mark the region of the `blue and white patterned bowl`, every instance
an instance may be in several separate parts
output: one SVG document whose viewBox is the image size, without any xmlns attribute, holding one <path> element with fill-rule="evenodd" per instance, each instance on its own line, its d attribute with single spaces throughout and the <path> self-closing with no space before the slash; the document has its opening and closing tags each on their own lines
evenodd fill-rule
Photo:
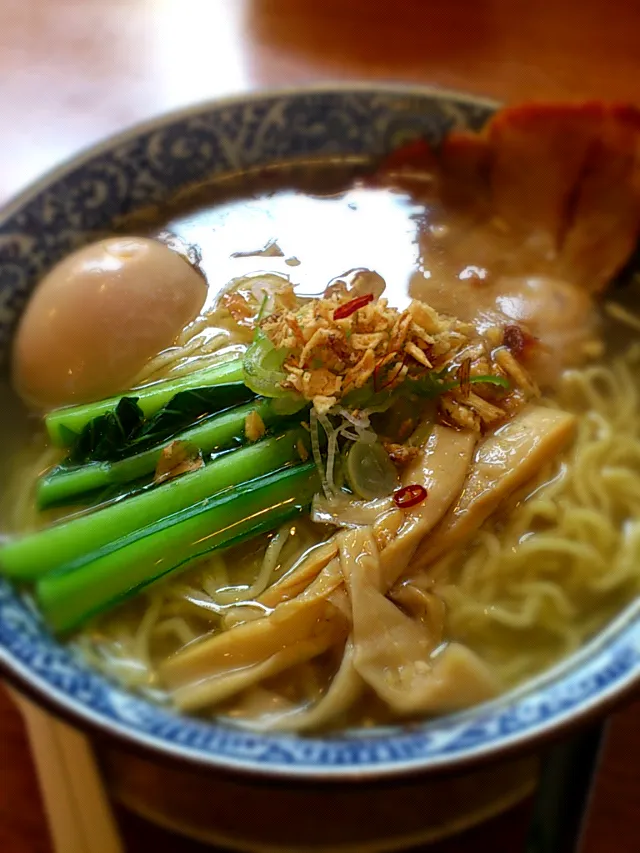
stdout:
<svg viewBox="0 0 640 853">
<path fill-rule="evenodd" d="M 177 757 L 193 764 L 272 775 L 323 778 L 376 777 L 456 767 L 527 745 L 595 713 L 604 713 L 640 676 L 640 624 L 637 607 L 632 607 L 577 655 L 529 685 L 501 699 L 466 712 L 411 726 L 316 737 L 253 733 L 177 715 L 122 690 L 83 664 L 51 637 L 37 614 L 4 581 L 0 581 L 0 664 L 8 679 L 35 699 L 79 725 L 96 729 L 161 755 Z M 165 197 L 189 183 L 216 174 L 304 156 L 339 155 L 378 155 L 413 137 L 426 136 L 435 142 L 452 127 L 480 127 L 496 105 L 470 97 L 405 87 L 348 86 L 246 96 L 200 106 L 147 123 L 102 144 L 50 174 L 13 201 L 0 216 L 0 361 L 5 360 L 15 321 L 38 277 L 71 249 L 91 239 L 92 233 L 107 231 L 114 218 Z"/>
</svg>

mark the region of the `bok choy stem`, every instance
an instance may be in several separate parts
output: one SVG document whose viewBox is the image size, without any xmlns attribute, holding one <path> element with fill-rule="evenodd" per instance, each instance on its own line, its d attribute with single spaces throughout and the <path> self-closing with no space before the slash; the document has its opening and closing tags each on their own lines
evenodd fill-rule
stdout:
<svg viewBox="0 0 640 853">
<path fill-rule="evenodd" d="M 168 447 L 175 438 L 188 442 L 205 455 L 245 442 L 244 426 L 246 418 L 251 412 L 256 411 L 267 428 L 284 419 L 273 400 L 261 399 L 225 411 L 203 419 L 193 426 L 157 446 L 120 460 L 112 462 L 98 461 L 75 467 L 58 466 L 46 473 L 38 482 L 37 493 L 38 507 L 42 509 L 68 502 L 86 493 L 111 486 L 118 486 L 143 478 L 154 471 L 164 448 Z"/>
<path fill-rule="evenodd" d="M 208 498 L 135 531 L 96 551 L 87 553 L 37 582 L 36 597 L 50 625 L 57 631 L 67 631 L 77 627 L 88 618 L 177 568 L 215 549 L 238 542 L 273 528 L 298 514 L 309 505 L 319 483 L 313 462 L 295 466 L 228 489 L 212 498 Z"/>
<path fill-rule="evenodd" d="M 145 417 L 149 417 L 163 407 L 178 393 L 190 389 L 229 383 L 242 383 L 244 378 L 242 359 L 232 359 L 175 379 L 158 382 L 127 393 L 128 396 L 135 397 Z M 98 417 L 114 411 L 123 395 L 119 395 L 105 400 L 53 410 L 45 416 L 45 425 L 52 442 L 57 446 L 69 446 L 87 423 Z"/>
<path fill-rule="evenodd" d="M 13 540 L 0 549 L 0 572 L 16 580 L 31 581 L 101 548 L 109 546 L 117 540 L 232 486 L 246 482 L 301 460 L 299 450 L 301 441 L 307 449 L 309 445 L 308 433 L 301 427 L 223 455 L 198 470 L 183 475 L 148 491 Z"/>
</svg>

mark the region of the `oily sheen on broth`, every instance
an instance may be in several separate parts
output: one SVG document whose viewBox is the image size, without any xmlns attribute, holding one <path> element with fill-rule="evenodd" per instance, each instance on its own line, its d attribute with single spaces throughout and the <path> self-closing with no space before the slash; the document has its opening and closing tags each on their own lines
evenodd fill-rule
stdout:
<svg viewBox="0 0 640 853">
<path fill-rule="evenodd" d="M 454 710 L 486 699 L 525 680 L 581 646 L 637 594 L 640 577 L 640 400 L 635 283 L 595 300 L 587 288 L 539 257 L 537 230 L 527 244 L 485 215 L 485 208 L 428 179 L 384 173 L 372 180 L 362 164 L 314 163 L 243 174 L 191 189 L 165 205 L 118 223 L 117 234 L 140 234 L 179 250 L 207 281 L 202 307 L 195 320 L 188 311 L 172 343 L 147 359 L 131 381 L 128 397 L 165 380 L 189 383 L 196 372 L 245 359 L 261 333 L 267 375 L 285 375 L 287 388 L 312 408 L 279 411 L 273 401 L 243 421 L 244 440 L 203 450 L 176 433 L 164 452 L 164 483 L 156 460 L 139 468 L 133 498 L 122 475 L 106 489 L 74 492 L 78 466 L 124 471 L 127 457 L 78 458 L 63 472 L 70 498 L 43 512 L 39 475 L 51 476 L 68 451 L 48 441 L 40 417 L 28 415 L 9 387 L 0 387 L 0 405 L 11 407 L 0 472 L 8 486 L 2 504 L 2 530 L 12 535 L 43 529 L 64 518 L 89 518 L 97 502 L 111 508 L 150 495 L 200 477 L 219 462 L 233 473 L 233 454 L 254 452 L 288 428 L 297 452 L 294 471 L 317 461 L 319 481 L 312 505 L 247 538 L 231 538 L 218 550 L 193 549 L 194 533 L 184 563 L 116 606 L 76 622 L 59 614 L 68 642 L 117 682 L 183 710 L 263 727 L 301 730 L 382 723 Z M 58 602 L 54 575 L 36 586 L 45 614 Z M 97 573 L 112 569 L 109 546 L 95 540 Z M 149 455 L 155 453 L 141 425 L 133 425 L 128 438 Z M 236 406 L 255 407 L 251 393 L 213 411 L 231 419 Z M 214 416 L 204 407 L 189 426 L 198 436 Z M 147 533 L 130 532 L 126 547 L 143 547 Z M 405 323 L 400 356 L 387 343 Z M 198 524 L 193 507 L 174 524 Z M 375 365 L 360 383 L 368 349 Z M 290 355 L 269 362 L 271 350 Z M 8 545 L 4 566 L 14 566 Z M 393 407 L 380 401 L 395 393 Z M 366 455 L 357 463 L 355 445 Z"/>
</svg>

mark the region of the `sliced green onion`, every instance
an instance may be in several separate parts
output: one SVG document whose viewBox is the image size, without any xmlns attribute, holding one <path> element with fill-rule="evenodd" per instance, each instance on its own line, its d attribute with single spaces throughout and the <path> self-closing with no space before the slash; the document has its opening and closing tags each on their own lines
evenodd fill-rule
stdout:
<svg viewBox="0 0 640 853">
<path fill-rule="evenodd" d="M 370 443 L 361 441 L 356 441 L 346 454 L 345 474 L 349 485 L 354 493 L 365 500 L 369 500 L 391 495 L 398 483 L 397 472 L 387 453 L 379 442 Z"/>
<path fill-rule="evenodd" d="M 285 349 L 276 349 L 265 333 L 258 329 L 251 344 L 247 349 L 243 361 L 244 381 L 247 386 L 256 393 L 266 397 L 289 397 L 294 396 L 292 392 L 282 388 L 282 384 L 286 379 L 286 374 L 282 368 L 289 351 Z"/>
<path fill-rule="evenodd" d="M 494 375 L 482 375 L 480 376 L 471 376 L 469 379 L 469 384 L 489 384 L 503 388 L 508 390 L 511 386 L 509 381 L 505 377 Z M 445 392 L 459 388 L 461 384 L 457 379 L 456 381 L 447 382 L 443 383 L 441 391 Z"/>
</svg>

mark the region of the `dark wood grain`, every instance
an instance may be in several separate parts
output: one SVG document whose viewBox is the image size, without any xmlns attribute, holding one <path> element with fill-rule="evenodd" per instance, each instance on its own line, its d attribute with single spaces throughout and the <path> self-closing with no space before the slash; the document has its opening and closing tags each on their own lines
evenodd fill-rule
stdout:
<svg viewBox="0 0 640 853">
<path fill-rule="evenodd" d="M 368 79 L 417 82 L 459 88 L 509 101 L 531 98 L 610 98 L 640 103 L 638 64 L 639 3 L 635 0 L 433 0 L 254 0 L 5 0 L 0 15 L 0 112 L 3 118 L 0 142 L 0 201 L 75 151 L 136 121 L 201 99 L 267 86 L 291 85 L 310 81 Z M 638 849 L 635 809 L 640 797 L 640 729 L 637 725 L 640 704 L 636 703 L 615 716 L 599 779 L 584 853 L 635 853 Z M 38 789 L 21 721 L 5 694 L 0 691 L 0 850 L 10 853 L 51 853 Z M 522 847 L 528 808 L 526 803 L 481 828 L 430 849 L 437 853 L 472 851 L 515 853 Z M 129 850 L 197 852 L 205 848 L 182 841 L 123 813 L 119 814 Z"/>
</svg>

